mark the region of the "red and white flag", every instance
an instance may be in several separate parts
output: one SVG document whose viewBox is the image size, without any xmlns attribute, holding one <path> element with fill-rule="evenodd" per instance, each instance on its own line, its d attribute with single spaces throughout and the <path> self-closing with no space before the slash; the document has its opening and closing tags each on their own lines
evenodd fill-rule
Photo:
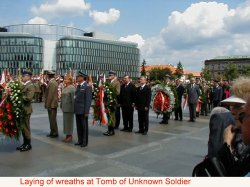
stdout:
<svg viewBox="0 0 250 187">
<path fill-rule="evenodd" d="M 188 95 L 187 95 L 184 101 L 183 106 L 183 110 L 186 110 L 188 98 Z"/>
<path fill-rule="evenodd" d="M 6 72 L 5 68 L 2 72 L 1 81 L 0 83 L 3 88 L 7 87 L 6 86 Z"/>
</svg>

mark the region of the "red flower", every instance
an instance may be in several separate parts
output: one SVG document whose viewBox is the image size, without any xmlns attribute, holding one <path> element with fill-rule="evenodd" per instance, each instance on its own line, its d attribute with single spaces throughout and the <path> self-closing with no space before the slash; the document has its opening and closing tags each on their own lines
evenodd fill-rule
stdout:
<svg viewBox="0 0 250 187">
<path fill-rule="evenodd" d="M 10 109 L 9 109 L 7 109 L 7 113 L 9 113 L 10 115 L 11 111 Z"/>
<path fill-rule="evenodd" d="M 6 134 L 8 134 L 9 130 L 7 127 L 5 130 Z"/>
<path fill-rule="evenodd" d="M 107 109 L 105 109 L 105 113 L 108 114 L 109 112 L 109 110 Z"/>
<path fill-rule="evenodd" d="M 12 120 L 13 118 L 14 117 L 10 114 L 7 115 L 8 119 L 8 120 Z"/>
<path fill-rule="evenodd" d="M 11 105 L 11 103 L 9 102 L 6 103 L 6 108 L 9 109 L 10 109 Z"/>
<path fill-rule="evenodd" d="M 0 111 L 0 117 L 3 117 L 4 115 L 3 111 L 1 109 Z"/>
</svg>

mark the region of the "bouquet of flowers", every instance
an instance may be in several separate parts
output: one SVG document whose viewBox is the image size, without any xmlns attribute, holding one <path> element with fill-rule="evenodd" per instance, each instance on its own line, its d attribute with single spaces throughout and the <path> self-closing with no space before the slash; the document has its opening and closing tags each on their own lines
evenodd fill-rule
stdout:
<svg viewBox="0 0 250 187">
<path fill-rule="evenodd" d="M 22 130 L 22 121 L 23 123 L 25 113 L 23 103 L 23 93 L 21 92 L 21 88 L 22 86 L 20 82 L 16 81 L 12 82 L 10 82 L 4 90 L 2 96 L 2 100 L 0 104 L 0 132 L 1 132 L 6 136 L 12 139 L 14 138 L 19 141 L 20 134 Z"/>
<path fill-rule="evenodd" d="M 151 102 L 152 110 L 156 112 L 157 114 L 170 112 L 174 109 L 175 101 L 174 93 L 172 92 L 171 88 L 166 85 L 161 84 L 157 84 L 151 88 L 152 90 L 152 98 Z"/>
<path fill-rule="evenodd" d="M 93 107 L 94 111 L 94 121 L 92 122 L 99 121 L 101 125 L 113 124 L 115 113 L 116 108 L 117 104 L 117 93 L 116 89 L 111 86 L 110 83 L 106 82 L 103 82 L 101 85 L 93 84 L 94 88 L 93 99 L 94 99 L 94 103 Z"/>
</svg>

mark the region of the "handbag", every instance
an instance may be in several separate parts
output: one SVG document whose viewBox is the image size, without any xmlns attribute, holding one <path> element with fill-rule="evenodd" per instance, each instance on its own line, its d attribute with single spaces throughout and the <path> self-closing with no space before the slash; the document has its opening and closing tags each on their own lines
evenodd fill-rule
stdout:
<svg viewBox="0 0 250 187">
<path fill-rule="evenodd" d="M 194 168 L 192 173 L 192 177 L 220 177 L 227 176 L 225 167 L 224 166 L 220 160 L 216 157 L 205 157 L 205 159 L 201 162 L 197 164 Z"/>
</svg>

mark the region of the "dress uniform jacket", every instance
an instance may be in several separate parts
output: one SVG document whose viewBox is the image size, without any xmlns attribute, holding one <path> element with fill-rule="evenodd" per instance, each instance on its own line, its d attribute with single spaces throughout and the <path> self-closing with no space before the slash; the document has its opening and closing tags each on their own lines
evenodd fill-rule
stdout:
<svg viewBox="0 0 250 187">
<path fill-rule="evenodd" d="M 58 84 L 54 78 L 50 80 L 47 87 L 45 91 L 45 108 L 57 108 L 58 106 Z"/>
<path fill-rule="evenodd" d="M 81 87 L 79 84 L 76 90 L 75 95 L 74 110 L 75 114 L 89 114 L 90 106 L 91 106 L 92 96 L 92 90 L 91 86 L 88 86 L 88 85 L 85 81 Z"/>
<path fill-rule="evenodd" d="M 29 82 L 25 85 L 23 85 L 22 91 L 24 94 L 23 98 L 24 100 L 24 107 L 26 114 L 31 114 L 33 112 L 32 105 L 32 103 L 31 105 L 34 96 L 35 90 L 34 84 L 31 81 Z"/>
</svg>

